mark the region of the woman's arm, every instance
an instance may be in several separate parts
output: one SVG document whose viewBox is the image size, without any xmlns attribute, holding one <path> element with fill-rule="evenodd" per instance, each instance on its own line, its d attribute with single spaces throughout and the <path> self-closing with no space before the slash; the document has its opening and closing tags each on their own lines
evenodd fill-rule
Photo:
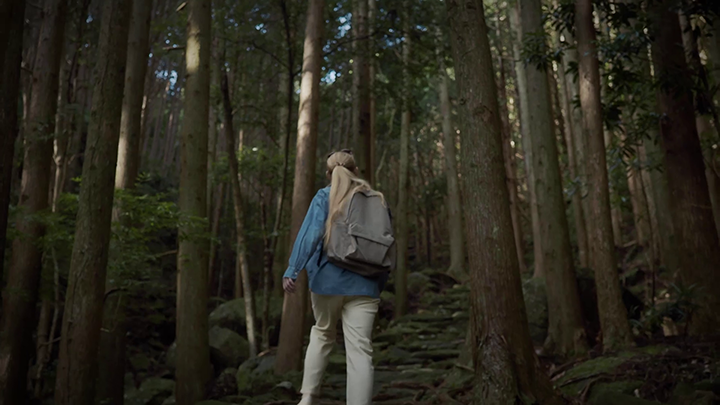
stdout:
<svg viewBox="0 0 720 405">
<path fill-rule="evenodd" d="M 314 253 L 324 237 L 325 225 L 328 210 L 327 203 L 327 199 L 319 191 L 312 201 L 300 230 L 295 241 L 289 262 L 289 266 L 284 274 L 284 278 L 296 279 L 300 271 L 305 268 L 307 263 Z"/>
</svg>

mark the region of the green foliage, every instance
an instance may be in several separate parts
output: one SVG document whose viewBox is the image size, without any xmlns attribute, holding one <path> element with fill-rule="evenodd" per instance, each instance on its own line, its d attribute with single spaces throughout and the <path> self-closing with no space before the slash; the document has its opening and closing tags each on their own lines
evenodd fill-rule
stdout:
<svg viewBox="0 0 720 405">
<path fill-rule="evenodd" d="M 108 271 L 108 276 L 121 280 L 128 286 L 132 285 L 141 280 L 146 279 L 159 255 L 152 250 L 153 243 L 160 235 L 172 232 L 180 226 L 192 228 L 190 237 L 207 237 L 206 221 L 181 216 L 175 203 L 167 201 L 167 196 L 163 194 L 149 195 L 139 195 L 123 190 L 115 190 L 115 204 L 120 216 L 117 220 L 113 222 Z"/>
<path fill-rule="evenodd" d="M 702 288 L 696 285 L 686 286 L 679 284 L 671 283 L 666 291 L 660 291 L 660 296 L 665 298 L 655 305 L 648 308 L 645 312 L 640 320 L 630 320 L 633 326 L 639 333 L 651 336 L 662 332 L 662 326 L 667 318 L 678 324 L 682 324 L 687 325 L 690 321 L 694 312 L 698 307 L 697 303 Z"/>
</svg>

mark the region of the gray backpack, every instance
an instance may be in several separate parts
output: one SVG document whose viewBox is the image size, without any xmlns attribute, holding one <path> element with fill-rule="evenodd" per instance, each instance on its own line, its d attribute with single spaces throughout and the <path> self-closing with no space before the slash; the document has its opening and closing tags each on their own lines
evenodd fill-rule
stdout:
<svg viewBox="0 0 720 405">
<path fill-rule="evenodd" d="M 366 277 L 375 277 L 395 269 L 396 263 L 396 249 L 390 213 L 379 194 L 372 191 L 356 191 L 332 224 L 330 240 L 326 249 L 328 260 L 338 266 Z"/>
</svg>

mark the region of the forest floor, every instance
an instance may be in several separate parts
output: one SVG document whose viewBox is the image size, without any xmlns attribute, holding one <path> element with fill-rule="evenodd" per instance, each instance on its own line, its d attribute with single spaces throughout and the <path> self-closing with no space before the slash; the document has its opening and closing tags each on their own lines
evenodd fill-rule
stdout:
<svg viewBox="0 0 720 405">
<path fill-rule="evenodd" d="M 373 403 L 379 405 L 411 405 L 471 404 L 474 379 L 470 355 L 464 350 L 469 318 L 469 289 L 441 273 L 427 270 L 410 274 L 409 283 L 411 303 L 410 314 L 391 322 L 394 298 L 389 291 L 383 293 L 374 339 L 375 382 Z M 528 279 L 524 284 L 531 333 L 535 339 L 540 360 L 557 389 L 573 404 L 616 405 L 648 405 L 652 404 L 697 405 L 720 404 L 720 343 L 709 341 L 695 341 L 676 336 L 638 339 L 638 347 L 621 352 L 600 354 L 596 348 L 584 357 L 570 361 L 542 355 L 542 324 L 547 315 L 533 299 L 543 303 L 544 296 L 536 294 L 538 279 Z M 210 399 L 197 405 L 293 405 L 298 402 L 301 373 L 295 372 L 276 377 L 272 372 L 276 353 L 272 349 L 253 360 L 244 361 L 237 369 L 230 366 L 219 372 L 212 384 Z M 169 352 L 150 355 L 152 366 L 145 372 L 134 372 L 134 381 L 126 390 L 126 405 L 174 405 L 173 386 Z M 339 327 L 336 348 L 330 358 L 322 390 L 320 405 L 345 404 L 346 382 L 346 366 L 342 332 Z M 242 303 L 242 299 L 228 302 L 215 309 L 209 320 L 213 328 L 232 326 L 216 320 L 232 308 L 230 318 L 241 322 L 245 312 L 232 302 Z M 242 351 L 232 340 L 222 339 L 218 349 L 211 349 L 212 353 Z M 136 367 L 135 355 L 129 361 Z M 213 359 L 216 364 L 219 358 L 214 353 Z M 236 332 L 226 332 L 231 337 Z M 235 328 L 241 336 L 242 330 Z"/>
<path fill-rule="evenodd" d="M 375 386 L 373 403 L 379 405 L 471 404 L 474 376 L 469 355 L 463 352 L 469 317 L 468 287 L 452 283 L 440 273 L 429 272 L 430 276 L 415 276 L 415 282 L 426 287 L 416 287 L 412 299 L 412 313 L 394 321 L 387 321 L 392 313 L 392 295 L 385 293 L 374 338 Z M 560 359 L 539 356 L 556 388 L 572 403 L 604 405 L 645 405 L 665 403 L 680 405 L 706 405 L 720 403 L 720 345 L 715 342 L 700 342 L 676 337 L 656 339 L 632 350 L 601 355 L 592 351 L 588 356 L 568 362 Z M 270 377 L 268 368 L 274 359 L 271 351 L 255 363 L 242 365 L 237 375 L 238 395 L 222 398 L 222 402 L 209 402 L 205 405 L 242 404 L 292 405 L 297 403 L 300 374 L 294 374 L 284 378 Z M 330 359 L 323 387 L 320 405 L 345 404 L 346 374 L 345 354 L 340 333 L 337 346 Z"/>
</svg>

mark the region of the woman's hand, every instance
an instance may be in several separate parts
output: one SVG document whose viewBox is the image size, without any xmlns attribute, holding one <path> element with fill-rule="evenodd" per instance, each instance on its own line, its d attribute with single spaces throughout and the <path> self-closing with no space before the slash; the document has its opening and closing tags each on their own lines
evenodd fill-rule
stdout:
<svg viewBox="0 0 720 405">
<path fill-rule="evenodd" d="M 286 293 L 290 293 L 291 294 L 295 292 L 295 280 L 287 277 L 283 278 L 283 288 Z"/>
</svg>

